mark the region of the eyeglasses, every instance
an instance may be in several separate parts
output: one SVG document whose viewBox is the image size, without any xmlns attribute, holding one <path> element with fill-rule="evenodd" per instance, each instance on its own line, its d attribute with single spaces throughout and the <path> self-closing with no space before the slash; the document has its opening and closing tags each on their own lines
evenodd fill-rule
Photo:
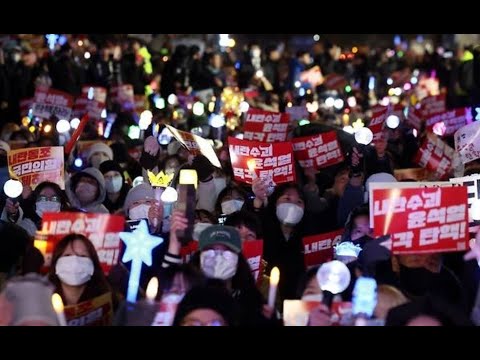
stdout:
<svg viewBox="0 0 480 360">
<path fill-rule="evenodd" d="M 225 258 L 227 260 L 232 260 L 237 256 L 234 252 L 227 250 L 213 249 L 209 249 L 204 251 L 201 253 L 205 255 L 203 256 L 207 258 L 212 258 L 216 256 L 218 254 Z"/>
<path fill-rule="evenodd" d="M 203 322 L 199 320 L 192 319 L 188 319 L 181 322 L 181 326 L 226 326 L 226 325 L 223 321 L 218 319 L 207 322 Z"/>
<path fill-rule="evenodd" d="M 55 196 L 49 197 L 42 195 L 40 196 L 38 196 L 37 201 L 45 201 L 56 202 L 60 203 L 61 201 L 59 196 Z"/>
</svg>

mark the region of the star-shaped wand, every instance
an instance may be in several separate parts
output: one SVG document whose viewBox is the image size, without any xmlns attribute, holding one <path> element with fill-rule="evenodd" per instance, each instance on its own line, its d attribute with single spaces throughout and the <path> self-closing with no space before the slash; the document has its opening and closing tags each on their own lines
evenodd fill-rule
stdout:
<svg viewBox="0 0 480 360">
<path fill-rule="evenodd" d="M 152 266 L 152 250 L 163 242 L 163 238 L 151 235 L 146 221 L 142 220 L 137 228 L 134 232 L 120 232 L 119 236 L 126 246 L 126 249 L 122 259 L 123 262 L 132 261 L 128 285 L 127 296 L 127 301 L 134 304 L 136 301 L 141 273 L 142 263 L 144 263 L 148 266 Z"/>
</svg>

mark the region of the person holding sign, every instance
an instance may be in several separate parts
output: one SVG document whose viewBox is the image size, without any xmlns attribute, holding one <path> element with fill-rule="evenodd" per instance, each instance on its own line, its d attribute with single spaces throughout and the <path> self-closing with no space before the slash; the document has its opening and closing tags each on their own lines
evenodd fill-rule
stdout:
<svg viewBox="0 0 480 360">
<path fill-rule="evenodd" d="M 92 300 L 102 295 L 109 294 L 111 307 L 116 308 L 117 302 L 114 296 L 101 267 L 98 255 L 91 241 L 83 235 L 75 234 L 70 234 L 63 238 L 55 247 L 52 256 L 49 278 L 55 287 L 55 292 L 61 296 L 65 306 L 76 305 L 86 301 Z"/>
</svg>

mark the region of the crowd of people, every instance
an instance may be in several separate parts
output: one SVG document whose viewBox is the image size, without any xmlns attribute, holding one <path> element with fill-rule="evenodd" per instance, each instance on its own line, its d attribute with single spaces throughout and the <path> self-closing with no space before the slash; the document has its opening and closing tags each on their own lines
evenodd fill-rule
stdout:
<svg viewBox="0 0 480 360">
<path fill-rule="evenodd" d="M 374 312 L 368 316 L 367 324 L 386 326 L 460 326 L 480 324 L 478 298 L 480 242 L 469 251 L 397 254 L 382 246 L 383 238 L 375 238 L 371 224 L 367 186 L 375 182 L 398 182 L 397 169 L 422 168 L 414 159 L 430 129 L 424 126 L 417 130 L 403 117 L 398 126 L 384 126 L 372 144 L 359 146 L 353 134 L 368 125 L 374 106 L 400 106 L 407 109 L 429 96 L 444 94 L 447 109 L 470 105 L 473 87 L 471 48 L 463 48 L 451 56 L 443 56 L 451 51 L 419 40 L 412 46 L 402 41 L 387 50 L 364 45 L 347 49 L 322 38 L 314 41 L 311 48 L 294 51 L 284 44 L 271 44 L 267 48 L 251 42 L 240 51 L 232 46 L 174 44 L 173 37 L 168 35 L 159 49 L 137 37 L 58 34 L 51 44 L 51 34 L 38 40 L 10 35 L 0 51 L 0 188 L 12 177 L 10 153 L 20 148 L 65 147 L 72 138 L 75 146 L 63 156 L 64 185 L 51 180 L 24 186 L 21 195 L 15 199 L 2 192 L 0 230 L 0 325 L 64 325 L 50 298 L 59 293 L 65 308 L 66 325 L 166 326 L 288 326 L 286 308 L 290 301 L 312 302 L 302 326 L 357 325 L 355 313 L 337 310 L 355 303 L 356 280 L 366 277 L 376 279 Z M 329 167 L 303 168 L 295 161 L 296 181 L 273 185 L 270 179 L 255 176 L 250 184 L 238 181 L 234 171 L 228 137 L 242 138 L 247 109 L 287 113 L 294 107 L 303 109 L 304 115 L 289 122 L 287 140 L 335 130 L 345 159 Z M 87 237 L 81 230 L 67 233 L 47 251 L 39 245 L 39 237 L 45 230 L 44 215 L 53 213 L 121 215 L 123 232 L 136 232 L 139 221 L 147 220 L 149 233 L 164 240 L 152 250 L 151 264 L 142 263 L 136 301 L 127 300 L 134 264 L 122 259 L 127 249 L 123 243 L 107 271 L 104 266 L 105 254 L 96 250 L 96 239 Z M 39 88 L 59 90 L 77 99 L 85 95 L 84 88 L 106 88 L 105 111 L 100 118 L 89 118 L 78 138 L 74 138 L 75 126 L 67 134 L 59 129 L 59 117 L 40 118 L 20 105 L 23 100 L 34 98 Z M 194 218 L 181 207 L 159 196 L 153 178 L 160 173 L 169 178 L 168 187 L 177 188 L 182 170 L 196 170 Z M 332 257 L 314 266 L 306 266 L 304 238 L 341 230 L 338 244 L 331 247 Z M 344 264 L 351 281 L 328 302 L 329 292 L 318 279 L 322 266 L 335 260 Z M 168 130 L 167 125 L 209 140 L 222 167 L 217 167 L 205 153 L 192 152 Z M 432 170 L 421 180 L 436 181 L 480 172 L 480 162 L 474 160 L 464 164 L 457 163 L 440 177 Z M 132 98 L 142 98 L 141 107 L 119 101 L 112 89 L 131 84 Z M 252 273 L 252 260 L 244 253 L 245 245 L 262 239 L 260 263 Z M 276 267 L 279 271 L 278 291 L 272 296 L 272 271 Z M 158 280 L 158 292 L 149 296 L 148 285 L 155 276 Z M 441 137 L 455 149 L 453 135 Z M 146 127 L 140 123 L 148 110 L 150 116 Z M 223 118 L 220 127 L 211 119 Z M 337 76 L 341 85 L 330 84 Z"/>
</svg>

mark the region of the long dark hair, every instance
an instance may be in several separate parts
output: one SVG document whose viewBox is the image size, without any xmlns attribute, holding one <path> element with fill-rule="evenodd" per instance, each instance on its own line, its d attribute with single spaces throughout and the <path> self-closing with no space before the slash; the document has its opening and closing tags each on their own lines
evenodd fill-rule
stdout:
<svg viewBox="0 0 480 360">
<path fill-rule="evenodd" d="M 222 210 L 221 206 L 222 200 L 225 196 L 234 194 L 233 193 L 233 192 L 237 192 L 245 199 L 243 200 L 247 202 L 248 196 L 247 192 L 244 189 L 237 185 L 233 183 L 227 185 L 218 195 L 215 206 L 215 210 L 217 214 L 221 214 Z"/>
<path fill-rule="evenodd" d="M 276 204 L 278 200 L 287 190 L 292 189 L 296 190 L 300 198 L 306 203 L 306 199 L 303 191 L 297 184 L 293 183 L 286 183 L 282 184 L 275 188 L 274 192 L 269 196 L 268 201 L 267 211 L 274 221 L 279 222 L 276 215 Z M 303 219 L 294 227 L 297 228 L 303 223 Z"/>
<path fill-rule="evenodd" d="M 236 273 L 231 280 L 232 282 L 232 288 L 234 297 L 238 297 L 242 303 L 247 303 L 251 306 L 261 308 L 264 302 L 263 296 L 257 288 L 255 282 L 250 266 L 242 253 L 238 253 L 238 261 Z M 197 251 L 191 258 L 189 263 L 201 270 L 200 263 L 200 255 L 201 251 Z"/>
<path fill-rule="evenodd" d="M 63 211 L 69 208 L 68 200 L 64 192 L 58 184 L 52 182 L 44 181 L 39 184 L 31 194 L 26 203 L 27 205 L 24 206 L 25 216 L 26 217 L 38 222 L 42 219 L 36 214 L 36 202 L 42 191 L 47 188 L 51 188 L 60 199 L 61 211 Z"/>
<path fill-rule="evenodd" d="M 56 246 L 53 251 L 51 264 L 49 272 L 49 279 L 54 285 L 56 289 L 55 291 L 59 293 L 65 301 L 60 280 L 56 273 L 56 264 L 68 246 L 70 244 L 77 240 L 81 241 L 86 247 L 89 257 L 92 261 L 94 266 L 94 272 L 90 280 L 86 284 L 86 286 L 78 302 L 80 302 L 94 298 L 112 290 L 111 289 L 101 267 L 97 252 L 91 241 L 83 235 L 79 234 L 70 234 L 63 238 Z"/>
</svg>

